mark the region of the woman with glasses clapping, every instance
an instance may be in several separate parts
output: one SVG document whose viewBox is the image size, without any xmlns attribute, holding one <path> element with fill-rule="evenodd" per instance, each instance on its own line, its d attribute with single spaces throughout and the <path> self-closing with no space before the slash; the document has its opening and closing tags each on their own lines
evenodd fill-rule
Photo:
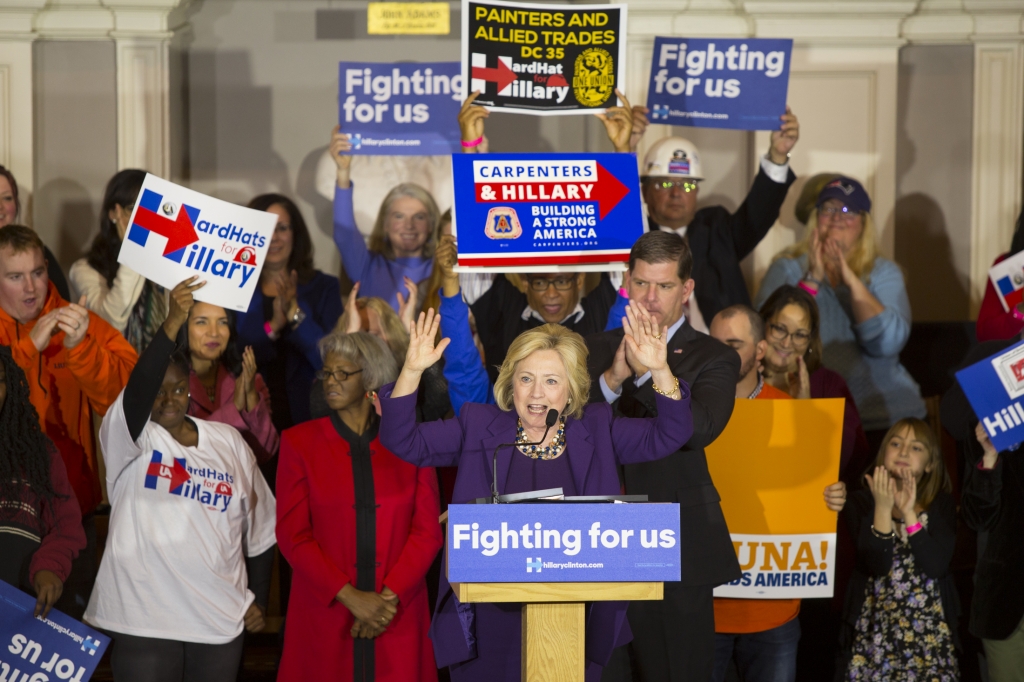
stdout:
<svg viewBox="0 0 1024 682">
<path fill-rule="evenodd" d="M 872 452 L 876 452 L 886 432 L 892 424 L 906 417 L 925 418 L 926 410 L 918 385 L 900 362 L 899 355 L 910 335 L 911 312 L 902 272 L 897 264 L 878 254 L 874 224 L 870 213 L 871 200 L 860 183 L 847 177 L 840 177 L 824 185 L 808 218 L 808 231 L 802 241 L 778 255 L 768 270 L 754 303 L 760 307 L 776 289 L 785 284 L 797 286 L 815 299 L 820 314 L 821 364 L 837 372 L 845 379 L 856 402 Z"/>
</svg>

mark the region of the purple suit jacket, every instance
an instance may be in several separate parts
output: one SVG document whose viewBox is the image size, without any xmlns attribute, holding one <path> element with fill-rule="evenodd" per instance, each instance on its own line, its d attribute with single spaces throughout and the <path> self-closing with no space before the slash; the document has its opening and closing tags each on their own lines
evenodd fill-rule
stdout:
<svg viewBox="0 0 1024 682">
<path fill-rule="evenodd" d="M 505 412 L 493 405 L 465 403 L 457 419 L 417 424 L 415 416 L 416 394 L 391 399 L 392 384 L 380 389 L 381 420 L 380 439 L 383 446 L 407 462 L 423 467 L 458 466 L 458 472 L 452 502 L 458 504 L 490 496 L 492 454 L 498 445 L 515 441 L 518 417 L 514 411 Z M 680 381 L 681 400 L 676 401 L 657 395 L 658 417 L 646 419 L 614 418 L 610 404 L 602 403 L 587 404 L 582 419 L 569 418 L 566 422 L 566 451 L 576 490 L 581 495 L 620 495 L 619 465 L 653 461 L 675 453 L 693 434 L 689 385 Z M 431 631 L 437 665 L 443 667 L 475 658 L 475 639 L 465 607 L 458 604 L 443 571 Z M 613 648 L 627 643 L 632 637 L 625 618 L 627 602 L 596 602 L 588 612 L 586 658 L 602 666 L 606 664 Z M 499 492 L 503 490 L 515 452 L 510 447 L 499 450 L 497 464 Z"/>
</svg>

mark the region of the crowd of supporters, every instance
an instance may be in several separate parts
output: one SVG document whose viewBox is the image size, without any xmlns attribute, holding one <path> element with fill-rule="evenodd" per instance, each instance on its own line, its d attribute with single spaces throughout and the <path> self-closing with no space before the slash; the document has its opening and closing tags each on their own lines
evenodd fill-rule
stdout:
<svg viewBox="0 0 1024 682">
<path fill-rule="evenodd" d="M 489 426 L 519 416 L 519 433 L 530 435 L 535 405 L 561 405 L 562 424 L 539 458 L 518 447 L 502 475 L 506 493 L 559 486 L 579 494 L 623 492 L 681 505 L 682 581 L 666 584 L 663 601 L 594 605 L 588 617 L 587 681 L 721 681 L 736 673 L 745 682 L 808 680 L 957 680 L 964 653 L 961 631 L 983 641 L 989 680 L 1024 680 L 1024 591 L 1018 586 L 1024 488 L 1016 452 L 996 452 L 959 388 L 951 389 L 942 406 L 942 425 L 963 446 L 963 470 L 950 472 L 918 385 L 899 359 L 913 324 L 902 268 L 879 253 L 871 199 L 861 183 L 838 172 L 814 177 L 805 186 L 796 213 L 807 226 L 799 242 L 776 255 L 753 297 L 740 265 L 775 223 L 796 175 L 788 164 L 801 124 L 787 108 L 738 210 L 698 205 L 703 172 L 700 150 L 682 137 L 661 138 L 639 161 L 646 225 L 624 272 L 457 273 L 457 241 L 451 230 L 451 177 L 443 159 L 353 157 L 347 133 L 336 126 L 320 169 L 333 193 L 333 235 L 348 283 L 315 269 L 309 229 L 296 202 L 280 193 L 255 196 L 248 207 L 273 213 L 278 221 L 249 310 L 239 313 L 193 299 L 204 282 L 194 277 L 166 290 L 116 260 L 146 171 L 122 170 L 107 183 L 96 238 L 66 275 L 37 233 L 20 223 L 22 204 L 14 174 L 0 168 L 0 578 L 38 597 L 37 615 L 55 607 L 110 634 L 116 681 L 231 680 L 238 674 L 246 633 L 265 629 L 276 560 L 283 635 L 279 680 L 519 680 L 519 606 L 459 604 L 442 571 L 440 508 L 489 494 L 491 459 L 471 457 Z M 755 600 L 713 598 L 714 587 L 737 579 L 741 572 L 704 452 L 733 418 L 736 399 L 803 400 L 845 398 L 839 472 L 820 502 L 840 515 L 834 598 Z M 1021 340 L 1024 306 L 1005 312 L 990 284 L 976 325 L 980 344 L 964 362 L 979 361 Z M 971 611 L 963 614 L 951 570 L 958 521 L 983 534 Z M 647 128 L 646 109 L 626 104 L 599 115 L 616 153 L 634 153 Z M 473 94 L 458 116 L 466 153 L 487 154 L 488 111 L 473 104 Z M 593 446 L 600 466 L 580 475 L 572 455 Z M 96 515 L 110 500 L 105 542 L 97 537 Z M 1024 229 L 1019 221 L 1010 249 L 997 262 L 1024 249 Z M 609 429 L 586 446 L 579 432 Z M 961 482 L 956 504 L 950 475 Z"/>
</svg>

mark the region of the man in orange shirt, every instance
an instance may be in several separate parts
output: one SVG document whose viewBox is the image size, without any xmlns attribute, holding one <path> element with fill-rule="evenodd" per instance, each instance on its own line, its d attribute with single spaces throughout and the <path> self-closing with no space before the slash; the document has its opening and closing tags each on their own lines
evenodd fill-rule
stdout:
<svg viewBox="0 0 1024 682">
<path fill-rule="evenodd" d="M 88 545 L 75 561 L 57 608 L 79 619 L 83 615 L 96 574 L 96 536 L 93 515 L 102 498 L 96 458 L 92 412 L 103 415 L 122 390 L 137 359 L 137 354 L 128 342 L 106 322 L 80 305 L 70 304 L 62 298 L 48 277 L 42 242 L 33 230 L 18 224 L 0 227 L 0 344 L 9 345 L 16 363 L 25 371 L 30 391 L 30 401 L 38 413 L 42 429 L 60 451 L 71 484 L 81 508 Z"/>
<path fill-rule="evenodd" d="M 800 633 L 799 616 L 800 599 L 748 599 L 714 598 L 715 626 L 715 660 L 712 682 L 723 682 L 730 662 L 734 659 L 743 682 L 792 682 L 796 676 L 796 657 Z M 761 363 L 767 349 L 764 321 L 756 311 L 746 305 L 738 304 L 720 311 L 711 322 L 710 335 L 736 350 L 741 360 L 740 376 L 736 388 L 736 399 L 791 399 L 790 395 L 766 383 L 761 374 Z M 825 502 L 828 507 L 837 512 L 842 509 L 846 496 L 845 484 L 838 482 L 825 489 Z"/>
</svg>

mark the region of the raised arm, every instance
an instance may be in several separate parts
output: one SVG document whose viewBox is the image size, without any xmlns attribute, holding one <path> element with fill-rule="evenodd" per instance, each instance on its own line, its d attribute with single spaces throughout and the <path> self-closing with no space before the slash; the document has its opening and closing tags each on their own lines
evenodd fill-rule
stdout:
<svg viewBox="0 0 1024 682">
<path fill-rule="evenodd" d="M 365 241 L 356 224 L 353 210 L 352 185 L 350 178 L 351 154 L 352 147 L 347 134 L 340 132 L 340 126 L 334 126 L 329 148 L 331 156 L 337 166 L 337 178 L 333 206 L 333 237 L 342 259 L 345 271 L 351 280 L 357 281 L 362 279 L 369 262 L 369 252 Z"/>
<path fill-rule="evenodd" d="M 99 414 L 103 415 L 122 390 L 138 358 L 137 354 L 124 337 L 96 315 L 84 308 L 84 295 L 78 304 L 73 303 L 56 311 L 58 315 L 58 328 L 65 333 L 63 342 L 67 352 L 67 367 L 78 381 L 92 408 Z"/>
</svg>

